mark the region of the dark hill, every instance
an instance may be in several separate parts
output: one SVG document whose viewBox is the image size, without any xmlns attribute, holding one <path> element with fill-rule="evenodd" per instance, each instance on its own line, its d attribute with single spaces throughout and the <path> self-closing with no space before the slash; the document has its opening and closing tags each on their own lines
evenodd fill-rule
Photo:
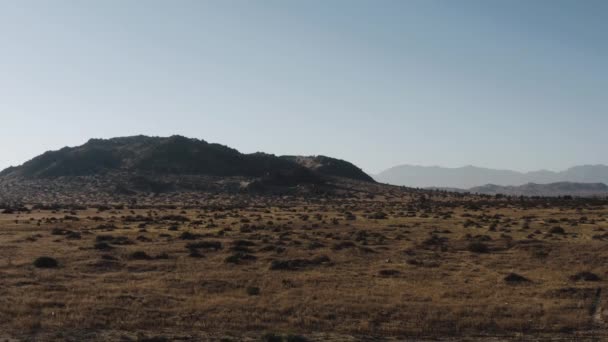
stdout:
<svg viewBox="0 0 608 342">
<path fill-rule="evenodd" d="M 262 153 L 245 154 L 226 146 L 180 136 L 161 137 L 134 136 L 109 139 L 92 139 L 83 145 L 76 147 L 67 147 L 57 151 L 49 151 L 19 166 L 6 169 L 0 175 L 3 179 L 55 179 L 61 177 L 81 177 L 126 174 L 133 176 L 145 175 L 168 176 L 184 176 L 243 177 L 262 181 L 266 184 L 287 185 L 296 185 L 302 183 L 321 183 L 324 177 L 333 176 L 371 182 L 374 180 L 351 163 L 328 157 L 278 157 L 274 155 Z"/>
<path fill-rule="evenodd" d="M 123 171 L 165 174 L 199 174 L 215 176 L 243 176 L 260 177 L 274 171 L 293 171 L 300 166 L 275 156 L 260 153 L 252 154 L 243 154 L 234 149 L 218 144 L 211 144 L 201 140 L 175 136 L 167 138 L 138 137 L 117 138 L 107 140 L 93 139 L 81 146 L 47 152 L 16 168 L 7 169 L 4 173 L 31 178 L 43 178 L 69 176 L 90 176 L 119 170 Z"/>
</svg>

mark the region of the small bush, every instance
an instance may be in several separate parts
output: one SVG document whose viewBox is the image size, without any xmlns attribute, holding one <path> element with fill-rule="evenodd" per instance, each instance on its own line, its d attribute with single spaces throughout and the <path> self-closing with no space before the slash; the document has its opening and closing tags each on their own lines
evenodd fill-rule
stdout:
<svg viewBox="0 0 608 342">
<path fill-rule="evenodd" d="M 593 273 L 586 271 L 582 272 L 580 272 L 574 275 L 570 276 L 571 281 L 586 281 L 591 282 L 600 281 L 601 279 L 599 276 Z"/>
<path fill-rule="evenodd" d="M 136 260 L 149 260 L 153 258 L 146 253 L 146 252 L 141 251 L 137 251 L 133 253 L 132 253 L 130 257 L 131 259 Z"/>
<path fill-rule="evenodd" d="M 185 248 L 192 249 L 206 249 L 221 250 L 223 247 L 221 242 L 217 241 L 200 241 L 202 242 L 188 243 Z"/>
<path fill-rule="evenodd" d="M 253 296 L 258 296 L 260 293 L 260 288 L 256 287 L 247 287 L 246 291 L 248 295 Z"/>
<path fill-rule="evenodd" d="M 388 216 L 386 213 L 382 212 L 377 212 L 368 216 L 369 219 L 383 220 L 388 218 Z"/>
<path fill-rule="evenodd" d="M 267 333 L 269 334 L 265 334 L 262 338 L 262 341 L 267 342 L 308 342 L 309 340 L 303 336 L 290 334 L 284 337 L 280 335 L 272 333 Z"/>
<path fill-rule="evenodd" d="M 331 262 L 330 258 L 326 256 L 320 256 L 312 259 L 302 259 L 280 260 L 273 260 L 270 266 L 270 270 L 287 270 L 291 271 L 300 270 L 308 267 L 324 265 L 329 265 Z"/>
<path fill-rule="evenodd" d="M 184 232 L 180 235 L 180 239 L 185 240 L 194 240 L 200 237 L 200 235 L 191 233 L 189 232 Z"/>
<path fill-rule="evenodd" d="M 527 278 L 515 273 L 511 273 L 505 277 L 504 280 L 506 282 L 509 284 L 530 283 L 528 282 L 532 282 Z"/>
<path fill-rule="evenodd" d="M 379 271 L 380 276 L 387 277 L 391 277 L 399 275 L 401 273 L 397 270 L 391 269 L 385 269 Z"/>
<path fill-rule="evenodd" d="M 166 253 L 162 253 L 158 255 L 154 258 L 158 259 L 162 259 L 165 260 L 169 259 L 169 255 Z"/>
<path fill-rule="evenodd" d="M 268 333 L 263 336 L 262 337 L 262 341 L 265 342 L 283 342 L 283 340 L 282 336 L 272 333 Z"/>
<path fill-rule="evenodd" d="M 34 262 L 34 266 L 38 268 L 54 268 L 58 267 L 58 262 L 54 258 L 43 256 L 45 257 L 40 257 L 35 260 Z"/>
<path fill-rule="evenodd" d="M 257 257 L 253 255 L 245 253 L 239 252 L 236 253 L 226 258 L 225 261 L 227 263 L 231 263 L 238 264 L 242 261 L 252 261 L 257 259 Z"/>
<path fill-rule="evenodd" d="M 204 256 L 196 249 L 190 249 L 190 251 L 189 256 L 195 258 L 203 258 Z"/>
<path fill-rule="evenodd" d="M 354 242 L 350 241 L 344 241 L 335 244 L 331 247 L 333 251 L 334 250 L 337 251 L 345 249 L 352 248 L 356 247 L 356 244 Z"/>
<path fill-rule="evenodd" d="M 566 233 L 565 231 L 562 227 L 558 226 L 551 228 L 548 233 L 560 235 L 564 235 Z"/>
<path fill-rule="evenodd" d="M 102 250 L 105 251 L 113 249 L 113 247 L 112 246 L 105 242 L 99 242 L 94 245 L 94 248 L 98 250 Z"/>
<path fill-rule="evenodd" d="M 298 335 L 289 335 L 285 338 L 286 342 L 307 342 L 310 341 L 306 338 L 302 336 Z"/>
<path fill-rule="evenodd" d="M 489 247 L 485 244 L 481 242 L 477 241 L 469 244 L 467 248 L 470 252 L 475 253 L 483 254 L 484 253 L 488 253 L 489 251 Z"/>
<path fill-rule="evenodd" d="M 69 231 L 64 229 L 58 228 L 53 228 L 51 232 L 52 235 L 66 235 Z"/>
</svg>

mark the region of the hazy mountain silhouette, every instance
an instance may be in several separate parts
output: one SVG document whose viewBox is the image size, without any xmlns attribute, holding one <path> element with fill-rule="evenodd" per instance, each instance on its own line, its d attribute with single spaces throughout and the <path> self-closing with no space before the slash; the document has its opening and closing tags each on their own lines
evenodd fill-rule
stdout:
<svg viewBox="0 0 608 342">
<path fill-rule="evenodd" d="M 424 188 L 429 187 L 456 188 L 467 189 L 488 184 L 493 184 L 503 186 L 517 186 L 530 183 L 543 184 L 562 182 L 585 183 L 601 183 L 608 184 L 608 166 L 602 165 L 588 165 L 576 166 L 560 172 L 543 170 L 524 173 L 510 170 L 501 170 L 468 166 L 457 168 L 432 167 L 405 165 L 401 165 L 389 169 L 374 176 L 377 181 L 390 184 Z"/>
<path fill-rule="evenodd" d="M 584 183 L 562 182 L 541 184 L 530 183 L 518 186 L 502 186 L 490 184 L 469 189 L 468 191 L 472 193 L 495 195 L 495 194 L 533 196 L 561 196 L 566 195 L 583 197 L 592 196 L 608 196 L 608 185 L 601 183 Z"/>
</svg>

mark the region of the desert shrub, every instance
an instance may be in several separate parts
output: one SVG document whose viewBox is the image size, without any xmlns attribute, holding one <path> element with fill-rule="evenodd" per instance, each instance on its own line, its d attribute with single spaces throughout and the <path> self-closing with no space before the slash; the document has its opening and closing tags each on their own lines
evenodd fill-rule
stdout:
<svg viewBox="0 0 608 342">
<path fill-rule="evenodd" d="M 256 287 L 247 287 L 246 291 L 248 295 L 252 296 L 256 296 L 260 294 L 260 288 Z"/>
<path fill-rule="evenodd" d="M 267 342 L 308 342 L 309 340 L 303 336 L 290 334 L 285 336 L 283 336 L 273 333 L 267 333 L 262 337 L 262 341 Z"/>
<path fill-rule="evenodd" d="M 251 247 L 257 245 L 253 242 L 248 240 L 236 240 L 232 242 L 233 246 L 240 246 Z"/>
<path fill-rule="evenodd" d="M 599 276 L 591 272 L 585 271 L 583 271 L 569 277 L 573 281 L 586 281 L 590 282 L 599 281 L 602 279 Z"/>
<path fill-rule="evenodd" d="M 245 253 L 253 253 L 253 249 L 252 251 L 250 248 L 243 246 L 238 246 L 238 245 L 230 248 L 231 251 Z"/>
<path fill-rule="evenodd" d="M 232 243 L 232 245 L 231 250 L 236 252 L 249 253 L 253 253 L 253 251 L 248 247 L 255 246 L 255 245 L 256 244 L 252 242 L 247 240 L 237 240 Z"/>
<path fill-rule="evenodd" d="M 44 256 L 36 259 L 33 263 L 35 267 L 40 268 L 54 268 L 58 267 L 58 261 L 53 258 Z"/>
<path fill-rule="evenodd" d="M 66 235 L 69 231 L 64 229 L 58 228 L 53 228 L 51 232 L 52 235 Z"/>
<path fill-rule="evenodd" d="M 565 234 L 565 230 L 561 227 L 559 226 L 555 226 L 549 230 L 549 233 L 554 234 L 561 235 Z"/>
<path fill-rule="evenodd" d="M 310 250 L 315 250 L 313 249 L 323 248 L 324 246 L 323 244 L 317 241 L 313 241 L 308 244 L 307 247 Z"/>
<path fill-rule="evenodd" d="M 190 251 L 189 256 L 195 258 L 203 258 L 204 256 L 196 249 L 190 249 Z"/>
<path fill-rule="evenodd" d="M 184 232 L 180 235 L 180 239 L 185 240 L 194 240 L 200 237 L 200 235 L 191 233 L 189 232 Z"/>
<path fill-rule="evenodd" d="M 274 252 L 278 254 L 283 253 L 286 249 L 283 247 L 272 245 L 266 245 L 268 246 L 261 247 L 259 250 L 259 252 Z"/>
<path fill-rule="evenodd" d="M 385 277 L 390 277 L 399 275 L 400 273 L 398 270 L 390 269 L 379 270 L 379 275 Z"/>
<path fill-rule="evenodd" d="M 81 239 L 81 234 L 79 232 L 75 232 L 71 231 L 66 234 L 66 238 L 69 239 L 73 240 L 77 240 Z"/>
<path fill-rule="evenodd" d="M 153 241 L 149 238 L 145 236 L 141 235 L 139 235 L 136 239 L 137 241 L 144 242 L 150 242 Z"/>
<path fill-rule="evenodd" d="M 185 248 L 192 249 L 206 249 L 221 250 L 223 247 L 221 242 L 217 241 L 200 241 L 202 242 L 188 243 Z"/>
<path fill-rule="evenodd" d="M 54 228 L 51 232 L 52 235 L 54 235 L 64 236 L 68 239 L 79 239 L 81 238 L 81 234 L 77 232 L 74 232 L 69 230 L 58 228 Z"/>
<path fill-rule="evenodd" d="M 166 337 L 162 336 L 157 336 L 153 337 L 142 337 L 138 338 L 137 342 L 168 342 L 171 340 Z"/>
<path fill-rule="evenodd" d="M 253 255 L 245 253 L 239 252 L 236 253 L 226 258 L 225 261 L 227 263 L 231 263 L 238 264 L 242 261 L 252 261 L 257 259 L 257 257 Z"/>
<path fill-rule="evenodd" d="M 262 336 L 262 341 L 265 342 L 283 342 L 283 337 L 274 333 L 268 333 Z"/>
<path fill-rule="evenodd" d="M 103 235 L 99 235 L 97 236 L 96 237 L 96 242 L 103 242 L 110 243 L 116 245 L 131 245 L 135 243 L 128 238 L 124 236 Z"/>
<path fill-rule="evenodd" d="M 336 251 L 345 249 L 349 248 L 353 248 L 356 247 L 356 244 L 351 241 L 344 241 L 333 245 L 332 248 L 332 250 L 336 250 Z"/>
<path fill-rule="evenodd" d="M 321 256 L 311 259 L 301 259 L 279 260 L 273 260 L 271 263 L 270 270 L 299 270 L 308 267 L 313 266 L 326 265 L 331 262 L 330 258 L 326 256 Z"/>
<path fill-rule="evenodd" d="M 515 273 L 511 273 L 505 277 L 504 280 L 506 282 L 509 284 L 514 284 L 527 283 L 532 282 L 527 278 L 525 277 Z"/>
<path fill-rule="evenodd" d="M 94 248 L 98 250 L 102 250 L 105 251 L 113 249 L 114 247 L 105 242 L 99 242 L 94 245 Z"/>
<path fill-rule="evenodd" d="M 386 213 L 382 212 L 377 212 L 372 214 L 371 214 L 367 217 L 370 219 L 375 219 L 380 220 L 387 219 L 388 217 L 388 215 Z"/>
<path fill-rule="evenodd" d="M 184 216 L 180 215 L 166 215 L 160 218 L 161 220 L 170 221 L 182 222 L 186 222 L 190 221 L 190 219 Z"/>
<path fill-rule="evenodd" d="M 164 260 L 169 259 L 169 255 L 166 253 L 162 253 L 158 255 L 154 258 L 158 259 L 162 259 Z"/>
<path fill-rule="evenodd" d="M 147 252 L 141 251 L 136 251 L 130 255 L 130 258 L 134 260 L 149 260 L 153 258 L 146 253 Z"/>
<path fill-rule="evenodd" d="M 485 244 L 483 242 L 475 241 L 476 242 L 472 242 L 467 246 L 467 250 L 473 253 L 478 253 L 480 254 L 489 252 L 489 247 Z"/>
</svg>

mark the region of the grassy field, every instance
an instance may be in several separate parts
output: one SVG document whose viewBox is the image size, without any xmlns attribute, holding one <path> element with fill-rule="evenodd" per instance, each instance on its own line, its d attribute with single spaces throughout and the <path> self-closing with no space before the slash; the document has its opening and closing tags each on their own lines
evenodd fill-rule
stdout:
<svg viewBox="0 0 608 342">
<path fill-rule="evenodd" d="M 323 341 L 455 339 L 526 339 L 601 340 L 607 338 L 605 322 L 608 270 L 608 207 L 604 202 L 579 200 L 503 199 L 394 193 L 366 198 L 237 198 L 218 203 L 184 207 L 179 205 L 62 207 L 36 207 L 0 214 L 0 339 L 97 341 L 248 340 Z"/>
</svg>

